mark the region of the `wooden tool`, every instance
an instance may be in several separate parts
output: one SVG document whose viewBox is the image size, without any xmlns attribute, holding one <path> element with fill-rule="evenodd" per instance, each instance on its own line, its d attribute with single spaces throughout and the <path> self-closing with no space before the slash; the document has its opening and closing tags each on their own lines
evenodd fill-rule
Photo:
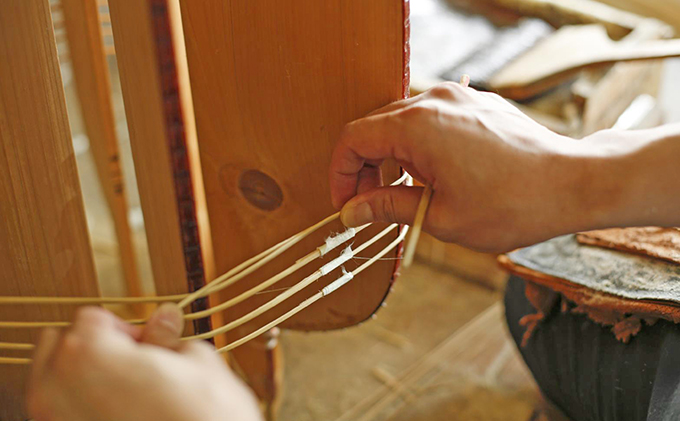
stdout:
<svg viewBox="0 0 680 421">
<path fill-rule="evenodd" d="M 680 40 L 662 40 L 633 44 L 611 41 L 602 25 L 596 25 L 571 26 L 563 27 L 552 36 L 493 76 L 489 82 L 489 89 L 497 92 L 503 96 L 514 99 L 524 99 L 534 96 L 568 80 L 583 69 L 609 65 L 622 61 L 632 61 L 680 57 Z"/>
</svg>

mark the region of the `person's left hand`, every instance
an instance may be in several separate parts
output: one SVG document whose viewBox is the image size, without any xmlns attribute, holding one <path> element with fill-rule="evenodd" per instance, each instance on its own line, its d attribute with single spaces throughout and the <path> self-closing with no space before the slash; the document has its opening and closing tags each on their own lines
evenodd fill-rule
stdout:
<svg viewBox="0 0 680 421">
<path fill-rule="evenodd" d="M 160 307 L 144 328 L 129 325 L 104 309 L 93 307 L 80 309 L 73 327 L 62 333 L 55 330 L 45 330 L 35 352 L 27 402 L 30 415 L 37 421 L 146 421 L 153 420 L 174 421 L 215 420 L 248 421 L 262 420 L 254 396 L 228 368 L 208 343 L 196 341 L 182 343 L 179 338 L 183 329 L 182 313 L 176 305 L 167 304 Z"/>
</svg>

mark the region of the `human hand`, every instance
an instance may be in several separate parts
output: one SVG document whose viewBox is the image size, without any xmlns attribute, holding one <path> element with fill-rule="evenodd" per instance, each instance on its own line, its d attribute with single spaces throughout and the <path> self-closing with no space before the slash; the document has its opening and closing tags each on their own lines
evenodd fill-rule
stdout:
<svg viewBox="0 0 680 421">
<path fill-rule="evenodd" d="M 333 205 L 342 209 L 341 218 L 345 225 L 352 226 L 378 221 L 412 224 L 423 188 L 405 186 L 383 187 L 379 166 L 385 159 L 393 158 L 422 184 L 430 183 L 434 190 L 423 229 L 440 239 L 483 251 L 504 251 L 538 242 L 562 234 L 601 225 L 597 217 L 605 210 L 599 200 L 591 169 L 599 164 L 597 159 L 581 160 L 584 156 L 593 157 L 586 143 L 561 136 L 536 123 L 502 98 L 492 93 L 484 93 L 452 83 L 445 83 L 419 96 L 391 104 L 347 125 L 333 155 L 330 171 L 330 180 Z"/>
<path fill-rule="evenodd" d="M 81 308 L 72 327 L 62 333 L 55 330 L 45 330 L 35 352 L 28 396 L 28 411 L 36 421 L 146 421 L 153 420 L 176 421 L 205 420 L 252 421 L 261 420 L 254 396 L 228 368 L 208 343 L 196 341 L 181 342 L 179 338 L 183 329 L 182 314 L 178 307 L 166 303 L 156 311 L 144 328 L 127 324 L 106 310 L 95 307 Z"/>
</svg>

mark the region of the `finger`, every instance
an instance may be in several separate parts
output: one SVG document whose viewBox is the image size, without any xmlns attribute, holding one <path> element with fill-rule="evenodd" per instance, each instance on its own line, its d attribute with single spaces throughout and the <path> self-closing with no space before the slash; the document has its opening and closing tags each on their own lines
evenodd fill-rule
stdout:
<svg viewBox="0 0 680 421">
<path fill-rule="evenodd" d="M 42 332 L 37 346 L 33 354 L 33 360 L 31 376 L 32 382 L 34 384 L 43 374 L 48 361 L 49 361 L 59 341 L 60 333 L 59 331 L 53 328 L 45 328 Z"/>
<path fill-rule="evenodd" d="M 183 311 L 175 304 L 171 303 L 164 303 L 151 316 L 142 332 L 141 342 L 174 350 L 179 349 L 181 343 L 180 340 L 184 327 Z"/>
<path fill-rule="evenodd" d="M 391 103 L 376 110 L 366 115 L 366 117 L 374 116 L 382 114 L 386 114 L 406 107 L 415 102 L 421 100 L 420 96 L 417 95 L 412 97 L 392 102 Z"/>
<path fill-rule="evenodd" d="M 177 350 L 178 352 L 196 361 L 200 361 L 207 364 L 213 364 L 223 366 L 221 365 L 228 366 L 222 355 L 216 352 L 215 346 L 206 341 L 200 340 L 184 341 Z"/>
<path fill-rule="evenodd" d="M 365 166 L 358 174 L 357 193 L 362 193 L 383 186 L 382 171 L 380 167 L 369 166 Z"/>
<path fill-rule="evenodd" d="M 423 191 L 423 187 L 399 186 L 389 186 L 375 189 L 357 196 L 348 202 L 342 209 L 340 217 L 344 225 L 350 227 L 355 227 L 374 222 L 384 222 L 412 224 Z"/>
<path fill-rule="evenodd" d="M 106 309 L 99 307 L 89 306 L 91 307 L 84 307 L 78 310 L 73 326 L 71 330 L 76 334 L 88 337 L 93 336 L 97 336 L 107 332 L 113 331 L 123 333 L 135 340 L 138 340 L 141 334 L 141 330 L 138 326 L 134 326 L 124 321 Z"/>
<path fill-rule="evenodd" d="M 404 133 L 396 119 L 387 114 L 365 118 L 357 121 L 346 126 L 342 136 L 332 156 L 330 167 L 330 181 L 332 201 L 334 206 L 339 209 L 351 198 L 356 194 L 359 174 L 367 162 L 374 162 L 388 158 L 393 158 L 403 161 L 408 160 L 406 140 Z"/>
</svg>

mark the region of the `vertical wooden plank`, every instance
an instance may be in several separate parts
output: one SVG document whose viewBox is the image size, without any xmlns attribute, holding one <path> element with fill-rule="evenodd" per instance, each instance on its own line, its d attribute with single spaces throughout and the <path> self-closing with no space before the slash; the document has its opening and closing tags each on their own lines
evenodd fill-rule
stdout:
<svg viewBox="0 0 680 421">
<path fill-rule="evenodd" d="M 48 0 L 5 0 L 0 2 L 0 82 L 0 199 L 0 295 L 95 296 L 98 291 L 68 121 Z M 27 371 L 26 366 L 0 366 L 0 418 L 4 421 L 22 421 L 27 418 L 23 405 L 23 393 Z M 68 320 L 74 309 L 48 306 L 0 306 L 0 320 Z M 0 331 L 3 341 L 35 342 L 37 331 Z"/>
<path fill-rule="evenodd" d="M 77 92 L 86 132 L 95 163 L 99 180 L 111 213 L 118 242 L 119 254 L 127 289 L 127 296 L 139 296 L 141 292 L 131 233 L 128 221 L 128 209 L 124 189 L 111 98 L 111 90 L 106 58 L 103 47 L 97 3 L 91 0 L 61 0 L 62 9 Z"/>
<path fill-rule="evenodd" d="M 161 95 L 160 79 L 151 24 L 151 13 L 148 1 L 110 0 L 109 4 L 115 45 L 131 145 L 148 242 L 157 294 L 174 294 L 186 292 L 186 273 L 182 250 L 181 236 L 172 173 Z"/>
<path fill-rule="evenodd" d="M 403 0 L 181 0 L 202 165 L 217 273 L 222 273 L 285 238 L 332 214 L 327 173 L 332 151 L 344 124 L 401 97 L 408 89 L 407 3 Z M 284 323 L 286 327 L 308 330 L 332 329 L 353 325 L 368 318 L 381 303 L 392 283 L 395 261 L 388 259 L 370 268 L 347 286 Z M 278 391 L 276 367 L 269 363 L 276 360 L 275 353 L 267 353 L 273 340 L 262 336 L 234 350 L 232 357 L 251 385 L 268 406 L 268 415 L 273 416 Z M 344 229 L 338 224 L 328 226 L 254 274 L 218 294 L 221 302 L 253 287 L 318 246 L 330 232 Z M 331 280 L 325 278 L 271 311 L 228 333 L 233 338 L 241 337 L 286 311 Z M 272 299 L 274 293 L 256 295 L 221 314 L 227 322 Z M 276 285 L 275 290 L 290 286 L 317 267 L 308 267 Z M 400 170 L 392 162 L 382 167 L 387 182 L 397 178 Z M 362 232 L 357 244 L 376 232 L 378 226 Z M 367 253 L 378 251 L 397 235 L 382 241 Z M 218 337 L 216 343 L 224 343 L 225 337 Z"/>
<path fill-rule="evenodd" d="M 257 0 L 181 0 L 202 164 L 217 272 L 222 273 L 244 260 L 333 213 L 330 197 L 327 173 L 334 145 L 345 124 L 404 95 L 405 9 L 403 0 Z M 369 317 L 380 304 L 390 286 L 395 262 L 387 260 L 376 264 L 346 287 L 287 321 L 284 326 L 308 330 L 339 328 L 357 323 Z M 226 290 L 221 296 L 222 301 L 257 284 L 292 263 L 282 259 Z M 299 258 L 318 246 L 331 230 L 340 231 L 342 226 L 330 226 L 294 247 L 287 257 Z M 224 316 L 230 319 L 269 300 L 270 294 L 261 294 L 229 310 Z M 383 166 L 384 179 L 389 182 L 400 175 L 395 164 Z M 288 310 L 304 298 L 304 293 L 267 315 Z M 277 288 L 289 286 L 300 278 L 292 277 L 281 282 Z M 263 322 L 261 318 L 244 327 L 246 331 Z M 308 289 L 308 294 L 323 286 L 324 280 Z M 389 242 L 392 237 L 378 244 L 373 251 Z M 358 241 L 375 231 L 366 230 Z"/>
<path fill-rule="evenodd" d="M 201 199 L 202 185 L 195 175 L 201 171 L 192 167 L 199 161 L 191 157 L 195 150 L 195 136 L 190 98 L 182 91 L 189 88 L 182 83 L 187 77 L 178 64 L 174 44 L 172 13 L 167 0 L 110 0 L 109 5 L 131 143 L 156 289 L 159 295 L 184 293 L 204 285 L 206 267 L 210 268 L 210 263 L 203 254 L 209 247 L 209 239 L 202 235 L 198 221 L 204 213 Z M 206 330 L 210 321 L 203 319 L 195 323 L 199 330 Z M 194 310 L 206 307 L 206 300 L 200 300 L 193 305 Z"/>
<path fill-rule="evenodd" d="M 174 44 L 177 79 L 183 117 L 185 137 L 193 187 L 196 215 L 200 238 L 200 243 L 203 260 L 204 276 L 206 280 L 212 280 L 216 277 L 214 264 L 211 233 L 207 208 L 205 190 L 200 160 L 192 93 L 189 75 L 184 33 L 179 0 L 167 0 L 168 10 Z"/>
</svg>

